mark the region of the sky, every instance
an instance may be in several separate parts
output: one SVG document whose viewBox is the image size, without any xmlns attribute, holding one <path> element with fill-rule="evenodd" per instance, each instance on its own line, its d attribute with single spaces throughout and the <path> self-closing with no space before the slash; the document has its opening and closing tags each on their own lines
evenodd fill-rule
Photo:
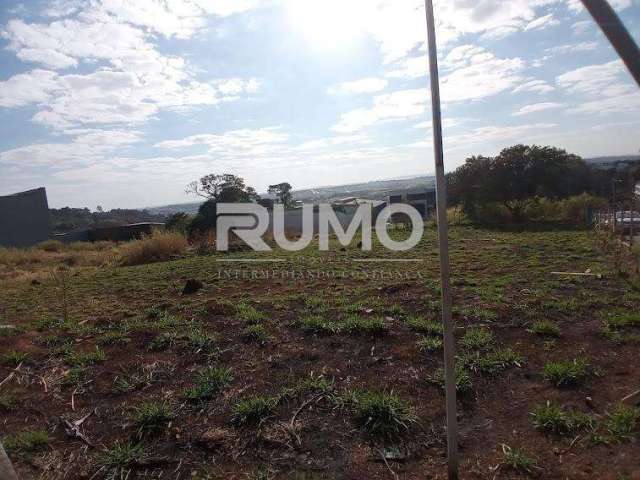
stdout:
<svg viewBox="0 0 640 480">
<path fill-rule="evenodd" d="M 288 181 L 297 189 L 433 173 L 424 7 L 423 0 L 0 0 L 0 196 L 45 185 L 51 207 L 132 208 L 195 201 L 185 193 L 185 185 L 209 173 L 236 173 L 262 193 L 271 184 Z M 554 145 L 585 157 L 639 153 L 640 147 L 640 90 L 578 0 L 435 0 L 444 123 L 445 169 L 452 171 L 471 155 L 496 155 L 502 148 L 519 143 Z M 640 0 L 610 1 L 637 42 L 640 36 Z"/>
</svg>

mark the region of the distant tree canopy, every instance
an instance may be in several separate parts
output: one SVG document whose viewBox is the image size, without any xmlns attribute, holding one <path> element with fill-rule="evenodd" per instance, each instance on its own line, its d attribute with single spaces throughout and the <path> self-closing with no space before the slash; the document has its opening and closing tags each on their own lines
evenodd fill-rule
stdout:
<svg viewBox="0 0 640 480">
<path fill-rule="evenodd" d="M 186 191 L 189 193 L 198 195 L 208 199 L 199 208 L 198 213 L 187 227 L 187 231 L 191 234 L 203 233 L 215 228 L 217 217 L 217 203 L 244 203 L 257 201 L 259 197 L 254 188 L 246 186 L 245 180 L 241 177 L 231 174 L 210 174 L 203 177 L 198 181 L 189 184 Z"/>
<path fill-rule="evenodd" d="M 461 205 L 466 214 L 473 219 L 478 219 L 479 207 L 492 203 L 497 203 L 505 207 L 514 219 L 521 219 L 526 200 L 538 197 L 553 199 L 561 199 L 586 192 L 597 193 L 602 180 L 601 173 L 591 168 L 578 156 L 554 147 L 518 145 L 502 150 L 497 157 L 475 156 L 468 158 L 464 164 L 448 176 L 449 195 L 453 204 Z"/>
<path fill-rule="evenodd" d="M 155 214 L 145 210 L 123 209 L 114 209 L 109 211 L 99 210 L 95 212 L 91 212 L 88 208 L 73 208 L 66 207 L 59 209 L 50 209 L 50 215 L 52 230 L 56 233 L 63 233 L 90 228 L 116 226 L 144 222 L 165 222 L 165 215 Z"/>
<path fill-rule="evenodd" d="M 268 193 L 273 194 L 277 197 L 278 201 L 286 207 L 284 208 L 288 208 L 293 205 L 292 186 L 286 182 L 278 184 L 268 186 Z"/>
<path fill-rule="evenodd" d="M 255 201 L 260 198 L 253 187 L 247 187 L 243 178 L 232 174 L 210 174 L 203 177 L 198 181 L 193 182 L 187 186 L 187 193 L 192 193 L 217 202 L 228 203 L 248 202 Z"/>
</svg>

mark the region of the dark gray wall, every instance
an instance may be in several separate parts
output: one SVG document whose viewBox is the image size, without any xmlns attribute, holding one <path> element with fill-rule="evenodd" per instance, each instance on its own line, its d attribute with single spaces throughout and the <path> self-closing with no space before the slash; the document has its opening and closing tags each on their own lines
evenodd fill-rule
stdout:
<svg viewBox="0 0 640 480">
<path fill-rule="evenodd" d="M 48 239 L 50 234 L 50 222 L 47 198 L 45 187 L 25 192 L 0 197 L 0 246 L 11 247 L 24 247 L 31 246 Z"/>
</svg>

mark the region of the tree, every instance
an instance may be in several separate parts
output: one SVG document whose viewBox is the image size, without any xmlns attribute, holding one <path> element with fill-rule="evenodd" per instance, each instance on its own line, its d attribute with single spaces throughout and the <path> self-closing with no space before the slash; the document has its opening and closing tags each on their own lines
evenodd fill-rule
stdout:
<svg viewBox="0 0 640 480">
<path fill-rule="evenodd" d="M 198 214 L 194 217 L 187 229 L 190 234 L 197 233 L 204 233 L 215 228 L 217 219 L 217 203 L 243 203 L 254 202 L 260 198 L 253 187 L 247 187 L 243 178 L 230 174 L 210 174 L 203 177 L 199 180 L 188 185 L 186 192 L 198 195 L 207 199 L 199 208 Z"/>
<path fill-rule="evenodd" d="M 465 212 L 470 218 L 478 219 L 478 207 L 493 203 L 502 204 L 516 221 L 521 219 L 528 200 L 537 197 L 558 199 L 593 191 L 597 188 L 595 175 L 590 167 L 579 157 L 554 147 L 517 145 L 503 150 L 495 157 L 472 157 L 448 177 L 451 201 L 462 205 Z"/>
<path fill-rule="evenodd" d="M 208 199 L 212 199 L 218 202 L 231 203 L 256 201 L 259 197 L 256 192 L 252 187 L 247 187 L 243 178 L 230 174 L 224 174 L 220 175 L 214 174 L 210 174 L 203 177 L 199 180 L 188 185 L 186 192 L 191 194 L 195 194 Z"/>
<path fill-rule="evenodd" d="M 280 203 L 284 205 L 285 208 L 289 208 L 293 206 L 292 186 L 286 182 L 282 183 L 268 186 L 268 193 L 273 194 L 277 197 Z"/>
<path fill-rule="evenodd" d="M 191 221 L 191 219 L 189 215 L 183 212 L 178 212 L 168 217 L 165 223 L 165 227 L 169 230 L 178 231 L 176 232 L 185 233 Z"/>
</svg>

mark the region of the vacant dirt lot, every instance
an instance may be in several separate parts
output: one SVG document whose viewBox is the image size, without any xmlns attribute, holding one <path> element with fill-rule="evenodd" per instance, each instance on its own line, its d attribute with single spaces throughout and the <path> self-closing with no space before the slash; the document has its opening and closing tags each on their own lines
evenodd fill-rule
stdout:
<svg viewBox="0 0 640 480">
<path fill-rule="evenodd" d="M 23 478 L 183 478 L 408 479 L 445 478 L 444 397 L 441 386 L 442 353 L 439 324 L 438 261 L 434 230 L 429 230 L 419 248 L 407 254 L 389 254 L 379 246 L 364 254 L 355 246 L 322 254 L 311 248 L 301 253 L 191 255 L 181 260 L 134 267 L 76 267 L 50 276 L 50 264 L 38 275 L 5 277 L 0 292 L 0 324 L 14 327 L 0 329 L 0 423 L 3 442 Z M 461 478 L 509 478 L 640 479 L 639 410 L 618 405 L 622 398 L 639 388 L 640 294 L 616 273 L 590 232 L 562 230 L 511 233 L 454 226 L 451 232 L 458 371 Z M 604 274 L 602 278 L 551 275 L 550 271 L 587 271 Z M 202 288 L 190 295 L 181 294 L 187 279 L 202 281 Z"/>
</svg>

